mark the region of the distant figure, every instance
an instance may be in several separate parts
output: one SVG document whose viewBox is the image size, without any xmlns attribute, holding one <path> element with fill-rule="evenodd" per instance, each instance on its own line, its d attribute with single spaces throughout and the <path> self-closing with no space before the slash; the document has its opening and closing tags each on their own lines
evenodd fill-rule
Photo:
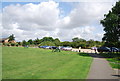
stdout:
<svg viewBox="0 0 120 81">
<path fill-rule="evenodd" d="M 57 47 L 53 46 L 52 48 L 52 52 L 55 52 Z"/>
<path fill-rule="evenodd" d="M 97 54 L 97 47 L 94 47 L 95 54 Z"/>
<path fill-rule="evenodd" d="M 58 50 L 60 52 L 61 47 L 59 45 Z"/>
<path fill-rule="evenodd" d="M 79 49 L 79 53 L 81 49 L 81 48 L 80 46 Z"/>
<path fill-rule="evenodd" d="M 58 52 L 56 51 L 60 52 L 60 47 L 55 47 L 55 46 L 51 48 L 53 49 L 52 52 Z"/>
</svg>

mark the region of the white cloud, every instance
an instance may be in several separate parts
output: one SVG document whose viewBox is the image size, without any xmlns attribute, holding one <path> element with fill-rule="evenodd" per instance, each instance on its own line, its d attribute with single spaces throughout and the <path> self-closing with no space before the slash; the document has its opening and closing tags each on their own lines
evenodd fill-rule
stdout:
<svg viewBox="0 0 120 81">
<path fill-rule="evenodd" d="M 64 19 L 60 19 L 62 20 L 57 23 L 61 25 L 58 26 L 68 29 L 69 28 L 73 28 L 85 26 L 89 26 L 90 24 L 95 22 L 99 22 L 101 18 L 102 19 L 103 18 L 105 13 L 108 13 L 108 10 L 110 10 L 112 6 L 112 5 L 109 4 L 111 3 L 89 3 L 85 2 L 87 3 L 81 3 L 77 4 L 77 7 L 72 10 L 68 16 L 63 18 Z"/>
<path fill-rule="evenodd" d="M 52 1 L 48 1 L 50 2 L 43 2 L 39 4 L 34 4 L 30 3 L 25 5 L 16 4 L 18 5 L 11 5 L 4 8 L 3 13 L 3 24 L 4 28 L 13 28 L 13 26 L 12 25 L 16 23 L 18 23 L 19 28 L 18 26 L 18 28 L 24 30 L 31 30 L 40 29 L 47 30 L 54 29 L 53 27 L 57 20 L 58 20 L 59 16 L 59 11 L 58 6 L 59 4 Z"/>
<path fill-rule="evenodd" d="M 2 16 L 3 14 L 2 22 L 3 22 L 1 27 L 2 29 L 2 36 L 5 37 L 9 36 L 11 34 L 15 34 L 17 42 L 18 41 L 32 39 L 41 38 L 47 36 L 51 36 L 55 38 L 59 38 L 63 41 L 69 41 L 74 37 L 78 37 L 83 38 L 87 40 L 91 39 L 100 40 L 101 40 L 103 32 L 96 32 L 99 31 L 96 27 L 100 27 L 99 21 L 103 18 L 104 14 L 108 12 L 112 7 L 112 4 L 114 3 L 81 3 L 75 4 L 75 8 L 66 16 L 61 18 L 61 12 L 62 12 L 59 6 L 59 3 L 57 3 L 53 1 L 48 1 L 50 2 L 42 2 L 38 4 L 28 3 L 29 4 L 20 5 L 22 4 L 10 5 L 6 6 L 3 10 Z M 97 26 L 96 24 L 97 22 Z"/>
</svg>

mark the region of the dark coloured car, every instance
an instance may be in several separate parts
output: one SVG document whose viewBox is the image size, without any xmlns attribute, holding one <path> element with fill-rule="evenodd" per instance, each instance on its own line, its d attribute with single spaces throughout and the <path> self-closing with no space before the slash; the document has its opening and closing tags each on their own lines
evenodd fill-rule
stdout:
<svg viewBox="0 0 120 81">
<path fill-rule="evenodd" d="M 118 48 L 119 50 L 120 53 L 120 48 Z"/>
<path fill-rule="evenodd" d="M 99 52 L 111 52 L 110 48 L 108 47 L 100 47 L 96 50 Z"/>
<path fill-rule="evenodd" d="M 45 48 L 49 46 L 47 46 L 37 46 L 40 48 Z"/>
<path fill-rule="evenodd" d="M 111 48 L 111 52 L 119 52 L 119 49 L 115 47 L 111 47 L 110 50 Z"/>
</svg>

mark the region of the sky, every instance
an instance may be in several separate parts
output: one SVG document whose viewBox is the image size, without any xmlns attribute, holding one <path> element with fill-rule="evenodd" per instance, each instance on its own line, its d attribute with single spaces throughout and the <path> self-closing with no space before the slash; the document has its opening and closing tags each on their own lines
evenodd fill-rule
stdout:
<svg viewBox="0 0 120 81">
<path fill-rule="evenodd" d="M 15 36 L 15 40 L 18 41 L 33 39 L 39 38 L 40 39 L 44 37 L 49 37 L 58 38 L 62 41 L 72 41 L 72 38 L 76 37 L 86 39 L 84 40 L 89 40 L 91 39 L 101 41 L 104 33 L 106 33 L 103 31 L 103 27 L 100 23 L 100 20 L 104 19 L 104 14 L 107 14 L 115 4 L 117 0 L 104 0 L 106 1 L 100 0 L 92 0 L 94 1 L 88 0 L 74 0 L 76 1 L 70 0 L 64 0 L 60 1 L 52 0 L 34 0 L 34 2 L 30 1 L 29 0 L 25 2 L 21 0 L 12 1 L 4 0 L 6 1 L 2 2 L 2 5 L 0 13 L 0 18 L 2 23 L 0 23 L 0 29 L 2 33 L 0 35 L 1 36 L 0 38 L 4 38 L 10 36 L 8 35 L 14 34 Z"/>
</svg>

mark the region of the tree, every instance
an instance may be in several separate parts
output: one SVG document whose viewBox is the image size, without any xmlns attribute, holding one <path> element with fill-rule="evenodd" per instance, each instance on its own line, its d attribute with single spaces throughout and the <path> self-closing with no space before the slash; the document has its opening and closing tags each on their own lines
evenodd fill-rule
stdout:
<svg viewBox="0 0 120 81">
<path fill-rule="evenodd" d="M 89 45 L 89 47 L 96 46 L 96 44 L 94 40 L 92 39 L 91 39 L 87 41 L 87 45 Z"/>
<path fill-rule="evenodd" d="M 33 44 L 33 43 L 32 39 L 30 39 L 28 40 L 29 44 Z"/>
<path fill-rule="evenodd" d="M 43 37 L 45 38 L 41 39 L 42 42 L 46 41 L 50 41 L 53 42 L 55 40 L 51 37 Z"/>
<path fill-rule="evenodd" d="M 80 40 L 78 39 L 80 38 L 76 37 L 71 40 L 74 42 L 78 42 Z"/>
<path fill-rule="evenodd" d="M 22 43 L 23 42 L 17 42 L 19 46 L 20 45 L 21 47 Z"/>
<path fill-rule="evenodd" d="M 104 15 L 105 18 L 99 22 L 103 25 L 105 33 L 103 38 L 102 39 L 104 42 L 105 40 L 105 46 L 116 46 L 120 47 L 120 45 L 118 45 L 120 42 L 120 9 L 119 11 L 120 7 L 120 1 L 116 2 L 116 5 L 113 7 L 111 11 L 109 11 L 109 13 Z"/>
<path fill-rule="evenodd" d="M 56 46 L 60 46 L 60 41 L 57 37 L 54 41 L 54 42 Z"/>
<path fill-rule="evenodd" d="M 56 45 L 52 42 L 48 41 L 45 41 L 41 43 L 40 42 L 39 46 L 54 46 Z"/>
<path fill-rule="evenodd" d="M 71 40 L 74 42 L 86 42 L 86 40 L 81 38 L 76 37 Z"/>
<path fill-rule="evenodd" d="M 67 46 L 71 46 L 71 43 L 68 41 L 63 41 L 65 42 L 61 42 L 61 45 L 66 47 Z"/>
<path fill-rule="evenodd" d="M 10 35 L 8 38 L 10 39 L 7 41 L 11 41 L 15 40 L 14 34 Z"/>
<path fill-rule="evenodd" d="M 27 43 L 24 39 L 22 42 L 22 46 L 26 46 L 27 44 Z"/>
<path fill-rule="evenodd" d="M 41 40 L 37 38 L 37 39 L 34 40 L 34 44 L 37 45 L 39 45 L 41 42 Z"/>
</svg>

